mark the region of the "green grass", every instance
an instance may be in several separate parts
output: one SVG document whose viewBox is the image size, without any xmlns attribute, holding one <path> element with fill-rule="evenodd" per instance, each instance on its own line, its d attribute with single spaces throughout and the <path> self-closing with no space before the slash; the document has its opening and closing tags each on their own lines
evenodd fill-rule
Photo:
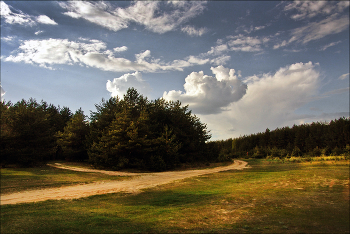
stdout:
<svg viewBox="0 0 350 234">
<path fill-rule="evenodd" d="M 187 232 L 198 233 L 202 232 L 229 233 L 349 233 L 349 161 L 337 161 L 294 163 L 279 163 L 266 160 L 247 160 L 252 168 L 241 171 L 229 171 L 191 178 L 150 189 L 138 194 L 127 194 L 121 193 L 101 195 L 72 200 L 48 201 L 28 204 L 8 205 L 1 206 L 1 233 L 142 233 Z"/>
<path fill-rule="evenodd" d="M 107 180 L 121 180 L 127 177 L 114 176 L 110 176 L 105 174 L 97 173 L 85 173 L 55 168 L 47 166 L 41 166 L 43 167 L 31 168 L 1 168 L 1 194 L 9 193 L 18 192 L 26 190 L 47 188 L 52 187 L 58 187 L 79 184 L 83 184 L 90 183 L 98 181 Z"/>
</svg>

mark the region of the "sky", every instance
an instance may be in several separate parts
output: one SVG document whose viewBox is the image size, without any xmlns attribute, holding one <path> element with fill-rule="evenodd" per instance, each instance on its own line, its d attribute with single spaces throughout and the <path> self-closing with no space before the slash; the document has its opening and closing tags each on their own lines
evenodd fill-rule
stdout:
<svg viewBox="0 0 350 234">
<path fill-rule="evenodd" d="M 15 103 L 23 99 L 35 98 L 38 102 L 42 100 L 60 107 L 67 106 L 74 112 L 80 108 L 89 116 L 91 111 L 96 111 L 95 105 L 113 96 L 123 97 L 129 87 L 133 87 L 150 100 L 161 98 L 171 101 L 180 100 L 183 105 L 189 105 L 189 109 L 205 123 L 212 136 L 211 140 L 224 140 L 283 127 L 319 121 L 327 121 L 349 116 L 349 1 L 154 1 L 30 1 L 1 1 L 1 99 Z"/>
</svg>

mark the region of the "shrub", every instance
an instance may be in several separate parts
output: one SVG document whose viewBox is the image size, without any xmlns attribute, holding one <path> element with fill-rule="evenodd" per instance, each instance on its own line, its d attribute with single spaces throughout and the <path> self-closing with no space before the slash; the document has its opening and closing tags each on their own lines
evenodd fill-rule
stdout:
<svg viewBox="0 0 350 234">
<path fill-rule="evenodd" d="M 311 153 L 312 156 L 321 156 L 322 152 L 321 151 L 318 147 L 319 146 L 316 146 Z"/>
</svg>

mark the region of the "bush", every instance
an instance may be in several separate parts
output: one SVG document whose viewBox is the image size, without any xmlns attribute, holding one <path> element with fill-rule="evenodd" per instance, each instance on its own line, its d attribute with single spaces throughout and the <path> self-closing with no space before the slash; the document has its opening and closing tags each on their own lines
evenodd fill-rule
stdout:
<svg viewBox="0 0 350 234">
<path fill-rule="evenodd" d="M 322 153 L 322 155 L 326 156 L 330 156 L 332 153 L 332 151 L 328 146 L 326 147 L 321 151 Z"/>
<path fill-rule="evenodd" d="M 264 151 L 257 146 L 254 148 L 253 158 L 259 158 L 257 159 L 264 158 L 266 156 Z"/>
<path fill-rule="evenodd" d="M 311 156 L 317 156 L 315 157 L 321 156 L 322 152 L 321 151 L 318 147 L 319 146 L 316 146 L 311 153 Z"/>
<path fill-rule="evenodd" d="M 270 151 L 270 156 L 273 158 L 280 157 L 280 151 L 276 148 L 278 147 L 273 147 Z"/>
<path fill-rule="evenodd" d="M 297 156 L 301 156 L 302 154 L 301 150 L 297 147 L 294 147 L 293 151 L 292 152 L 292 156 L 296 157 Z"/>
<path fill-rule="evenodd" d="M 335 156 L 340 156 L 343 152 L 343 150 L 337 147 L 335 147 L 332 151 L 332 155 Z"/>
</svg>

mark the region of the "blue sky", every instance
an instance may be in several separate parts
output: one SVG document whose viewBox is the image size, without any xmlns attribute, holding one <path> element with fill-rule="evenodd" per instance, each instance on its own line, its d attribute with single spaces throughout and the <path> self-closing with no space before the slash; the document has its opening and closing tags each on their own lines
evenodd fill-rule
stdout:
<svg viewBox="0 0 350 234">
<path fill-rule="evenodd" d="M 128 87 L 134 87 L 142 94 L 152 100 L 163 97 L 167 100 L 179 100 L 196 114 L 212 133 L 212 140 L 225 139 L 272 129 L 315 121 L 328 121 L 344 116 L 349 118 L 349 1 L 206 1 L 141 1 L 137 2 L 125 1 L 30 1 L 1 1 L 1 98 L 12 103 L 31 97 L 61 106 L 68 106 L 73 112 L 81 107 L 86 115 L 95 110 L 95 104 L 112 96 L 122 97 Z"/>
</svg>

